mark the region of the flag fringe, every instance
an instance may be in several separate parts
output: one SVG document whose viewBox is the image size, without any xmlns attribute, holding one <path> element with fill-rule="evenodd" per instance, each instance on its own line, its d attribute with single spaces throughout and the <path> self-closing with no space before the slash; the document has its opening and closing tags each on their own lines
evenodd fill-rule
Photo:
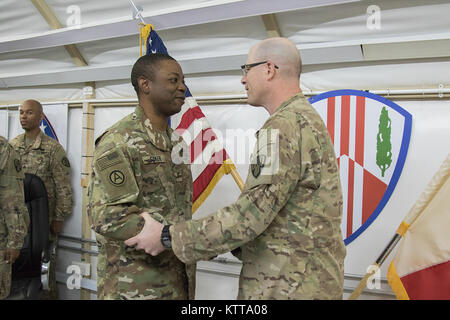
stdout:
<svg viewBox="0 0 450 320">
<path fill-rule="evenodd" d="M 147 52 L 147 40 L 150 35 L 150 33 L 154 28 L 152 24 L 146 24 L 140 23 L 139 26 L 139 41 L 140 55 L 141 58 L 142 54 L 142 43 L 144 43 L 145 47 L 145 51 L 143 52 Z"/>
<path fill-rule="evenodd" d="M 193 204 L 192 209 L 192 215 L 197 210 L 210 194 L 220 179 L 226 174 L 227 174 L 227 164 L 223 163 L 215 173 L 213 177 L 208 185 L 199 196 Z"/>
<path fill-rule="evenodd" d="M 396 296 L 398 300 L 410 300 L 410 299 L 397 272 L 393 261 L 391 263 L 388 269 L 387 276 L 388 282 Z"/>
</svg>

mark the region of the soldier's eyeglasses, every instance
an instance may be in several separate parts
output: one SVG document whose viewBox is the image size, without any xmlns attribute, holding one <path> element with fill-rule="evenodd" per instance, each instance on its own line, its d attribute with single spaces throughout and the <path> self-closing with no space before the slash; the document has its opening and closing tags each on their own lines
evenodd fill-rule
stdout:
<svg viewBox="0 0 450 320">
<path fill-rule="evenodd" d="M 240 67 L 243 73 L 243 75 L 246 75 L 250 70 L 252 68 L 259 65 L 264 64 L 269 62 L 267 61 L 264 61 L 260 62 L 248 64 L 245 64 Z M 273 66 L 277 69 L 280 68 L 276 65 Z"/>
</svg>

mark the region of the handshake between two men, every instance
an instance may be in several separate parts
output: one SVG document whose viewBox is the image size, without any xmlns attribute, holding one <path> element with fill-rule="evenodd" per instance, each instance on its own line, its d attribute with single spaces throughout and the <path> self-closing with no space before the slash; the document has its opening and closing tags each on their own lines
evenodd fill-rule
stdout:
<svg viewBox="0 0 450 320">
<path fill-rule="evenodd" d="M 161 241 L 161 235 L 164 225 L 158 222 L 150 216 L 149 212 L 144 212 L 139 215 L 144 218 L 145 222 L 144 226 L 140 232 L 140 233 L 133 237 L 126 240 L 125 243 L 127 246 L 134 247 L 138 250 L 144 250 L 149 255 L 156 256 L 166 249 L 163 245 Z"/>
</svg>

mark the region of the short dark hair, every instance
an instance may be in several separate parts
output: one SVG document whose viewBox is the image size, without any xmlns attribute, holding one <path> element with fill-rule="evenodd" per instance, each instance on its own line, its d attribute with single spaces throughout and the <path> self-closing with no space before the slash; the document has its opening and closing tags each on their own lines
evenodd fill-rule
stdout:
<svg viewBox="0 0 450 320">
<path fill-rule="evenodd" d="M 139 89 L 138 78 L 142 76 L 150 80 L 154 79 L 156 69 L 161 61 L 170 60 L 176 61 L 174 58 L 167 54 L 159 53 L 155 53 L 151 54 L 142 56 L 137 60 L 133 66 L 131 73 L 131 82 L 137 94 L 139 95 Z"/>
</svg>

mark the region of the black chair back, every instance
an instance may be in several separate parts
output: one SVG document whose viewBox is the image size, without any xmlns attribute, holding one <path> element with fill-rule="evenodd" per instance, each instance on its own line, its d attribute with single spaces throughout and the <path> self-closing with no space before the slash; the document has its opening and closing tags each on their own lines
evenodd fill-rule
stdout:
<svg viewBox="0 0 450 320">
<path fill-rule="evenodd" d="M 25 202 L 28 209 L 30 220 L 30 225 L 19 256 L 12 266 L 12 274 L 11 293 L 9 299 L 37 299 L 42 288 L 41 281 L 41 271 L 43 256 L 49 256 L 45 252 L 49 250 L 49 214 L 47 193 L 43 182 L 38 176 L 26 173 L 24 181 L 24 186 Z"/>
</svg>

